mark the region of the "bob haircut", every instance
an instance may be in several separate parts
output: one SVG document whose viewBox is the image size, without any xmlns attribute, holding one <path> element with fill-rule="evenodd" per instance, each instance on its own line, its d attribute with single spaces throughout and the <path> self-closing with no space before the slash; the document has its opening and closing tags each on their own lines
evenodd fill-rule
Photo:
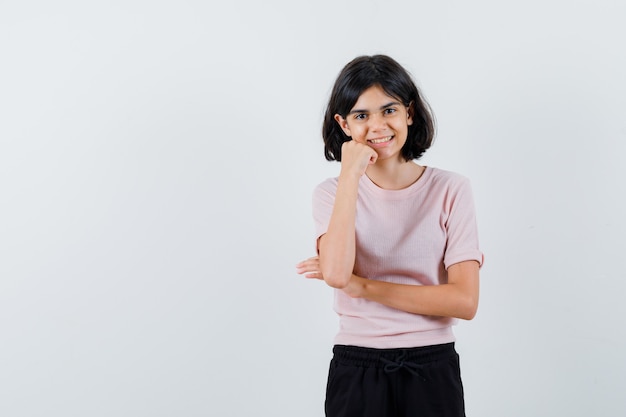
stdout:
<svg viewBox="0 0 626 417">
<path fill-rule="evenodd" d="M 362 93 L 372 86 L 380 86 L 386 94 L 398 100 L 406 106 L 413 119 L 413 124 L 408 127 L 407 140 L 401 151 L 402 157 L 407 161 L 420 158 L 431 145 L 435 135 L 434 117 L 428 104 L 421 96 L 409 73 L 398 63 L 390 57 L 383 55 L 361 56 L 354 59 L 345 66 L 338 76 L 333 88 L 325 114 L 323 123 L 322 134 L 325 145 L 325 156 L 327 160 L 341 161 L 341 148 L 344 142 L 351 140 L 343 131 L 334 117 L 337 113 L 345 119 Z"/>
</svg>

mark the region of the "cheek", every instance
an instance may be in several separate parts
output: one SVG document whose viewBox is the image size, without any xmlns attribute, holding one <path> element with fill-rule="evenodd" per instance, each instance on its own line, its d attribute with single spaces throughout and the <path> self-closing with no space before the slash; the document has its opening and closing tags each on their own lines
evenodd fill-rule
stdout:
<svg viewBox="0 0 626 417">
<path fill-rule="evenodd" d="M 352 125 L 350 129 L 351 132 L 353 137 L 364 137 L 366 134 L 366 129 L 364 126 L 358 125 Z"/>
</svg>

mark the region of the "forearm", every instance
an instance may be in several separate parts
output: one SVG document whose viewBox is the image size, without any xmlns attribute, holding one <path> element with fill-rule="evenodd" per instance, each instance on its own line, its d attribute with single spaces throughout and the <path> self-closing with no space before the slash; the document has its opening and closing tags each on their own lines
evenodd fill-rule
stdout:
<svg viewBox="0 0 626 417">
<path fill-rule="evenodd" d="M 363 293 L 362 297 L 404 311 L 416 314 L 463 318 L 468 320 L 474 317 L 476 311 L 473 300 L 452 284 L 421 286 L 396 284 L 370 280 L 365 280 Z"/>
<path fill-rule="evenodd" d="M 359 177 L 355 176 L 344 175 L 339 177 L 334 206 L 327 231 L 320 240 L 319 247 L 320 266 L 325 282 L 329 285 L 336 288 L 344 288 L 350 280 L 354 268 L 355 258 L 355 226 L 357 193 Z"/>
<path fill-rule="evenodd" d="M 363 298 L 414 314 L 453 317 L 470 320 L 475 316 L 477 310 L 479 293 L 478 282 L 478 264 L 472 261 L 454 265 L 452 269 L 452 277 L 447 284 L 435 285 L 410 285 L 398 284 L 381 281 L 371 280 L 353 275 L 349 286 L 343 290 L 350 296 Z"/>
</svg>

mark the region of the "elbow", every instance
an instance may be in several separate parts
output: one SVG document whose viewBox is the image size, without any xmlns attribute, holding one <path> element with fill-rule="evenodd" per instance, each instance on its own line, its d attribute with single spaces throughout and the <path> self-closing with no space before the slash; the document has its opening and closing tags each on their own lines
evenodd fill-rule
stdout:
<svg viewBox="0 0 626 417">
<path fill-rule="evenodd" d="M 323 279 L 329 286 L 337 289 L 341 289 L 347 286 L 349 282 L 352 275 L 351 273 L 347 273 L 344 271 L 338 270 L 335 268 L 325 268 L 321 265 Z"/>
<path fill-rule="evenodd" d="M 327 285 L 334 288 L 339 289 L 345 288 L 348 284 L 352 276 L 352 269 L 348 270 L 346 266 L 340 265 L 330 262 L 324 262 L 325 259 L 320 256 L 320 267 L 322 274 L 323 278 Z"/>
<path fill-rule="evenodd" d="M 332 273 L 326 274 L 324 271 L 323 274 L 324 280 L 328 286 L 338 289 L 345 288 L 348 284 L 352 274 L 348 275 L 344 274 Z"/>
<path fill-rule="evenodd" d="M 470 321 L 470 320 L 474 319 L 477 313 L 478 307 L 478 300 L 472 298 L 468 298 L 460 307 L 457 317 L 461 319 Z"/>
<path fill-rule="evenodd" d="M 469 310 L 462 312 L 459 316 L 459 318 L 464 320 L 471 321 L 476 316 L 477 310 L 477 309 L 473 310 Z"/>
</svg>

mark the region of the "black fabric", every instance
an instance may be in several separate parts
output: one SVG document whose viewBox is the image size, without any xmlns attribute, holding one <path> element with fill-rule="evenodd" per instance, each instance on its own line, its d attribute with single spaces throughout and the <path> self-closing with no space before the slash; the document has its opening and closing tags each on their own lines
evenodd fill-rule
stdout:
<svg viewBox="0 0 626 417">
<path fill-rule="evenodd" d="M 404 349 L 378 349 L 338 345 L 334 347 L 328 378 L 325 408 L 327 417 L 464 417 L 464 399 L 458 356 L 453 343 L 448 344 Z"/>
</svg>

